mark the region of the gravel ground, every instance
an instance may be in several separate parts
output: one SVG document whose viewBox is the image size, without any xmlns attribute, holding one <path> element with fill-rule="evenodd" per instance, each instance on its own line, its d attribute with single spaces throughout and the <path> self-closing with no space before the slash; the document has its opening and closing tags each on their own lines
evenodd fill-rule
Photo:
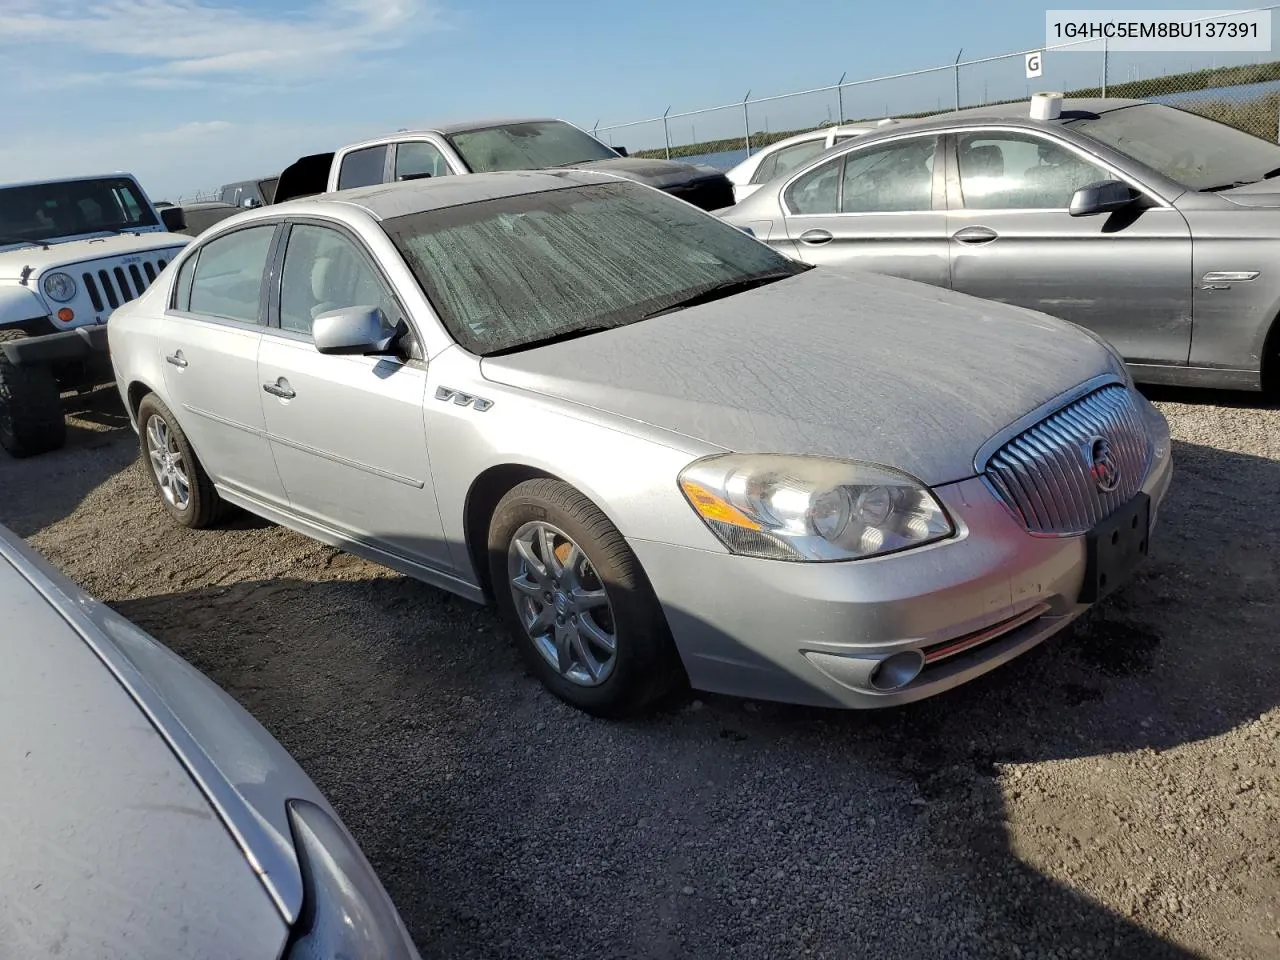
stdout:
<svg viewBox="0 0 1280 960">
<path fill-rule="evenodd" d="M 156 506 L 113 393 L 104 392 L 77 413 L 68 449 L 29 461 L 0 460 L 0 520 L 27 537 L 75 579 L 205 670 L 243 703 L 294 753 L 341 813 L 379 870 L 425 955 L 452 957 L 770 958 L 791 957 L 1280 957 L 1280 655 L 1276 648 L 1280 412 L 1251 400 L 1169 393 L 1155 396 L 1173 425 L 1176 475 L 1149 562 L 1131 585 L 1067 633 L 985 678 L 938 699 L 892 712 L 836 713 L 709 697 L 681 699 L 655 719 L 623 724 L 592 720 L 555 702 L 524 672 L 490 612 L 250 517 L 211 532 L 183 531 Z"/>
</svg>

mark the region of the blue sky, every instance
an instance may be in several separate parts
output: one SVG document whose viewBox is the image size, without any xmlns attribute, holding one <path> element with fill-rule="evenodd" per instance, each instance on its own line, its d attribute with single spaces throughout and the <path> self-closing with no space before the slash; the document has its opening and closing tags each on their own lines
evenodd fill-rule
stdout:
<svg viewBox="0 0 1280 960">
<path fill-rule="evenodd" d="M 0 149 L 0 181 L 125 169 L 137 173 L 155 199 L 172 198 L 238 179 L 275 172 L 297 156 L 366 136 L 432 121 L 495 115 L 551 114 L 590 128 L 724 103 L 834 83 L 844 71 L 850 80 L 951 62 L 962 45 L 966 59 L 1035 47 L 1043 42 L 1045 5 L 1007 0 L 917 0 L 911 4 L 813 0 L 788 4 L 750 0 L 621 2 L 617 0 L 312 0 L 0 0 L 0 82 L 7 95 Z M 846 90 L 846 114 L 860 116 L 950 105 L 950 74 Z M 834 95 L 824 94 L 753 107 L 753 127 L 813 126 L 835 109 Z M 1025 89 L 1021 61 L 975 68 L 963 75 L 966 102 Z M 672 121 L 673 141 L 730 135 L 741 130 L 740 110 Z M 1054 82 L 1088 82 L 1096 77 L 1096 56 L 1060 53 L 1047 59 L 1042 90 Z M 1112 74 L 1209 65 L 1204 54 L 1196 61 L 1131 57 L 1113 64 Z M 612 132 L 613 141 L 633 148 L 662 144 L 660 123 Z M 1127 3 L 1124 7 L 1204 8 L 1203 2 Z"/>
</svg>

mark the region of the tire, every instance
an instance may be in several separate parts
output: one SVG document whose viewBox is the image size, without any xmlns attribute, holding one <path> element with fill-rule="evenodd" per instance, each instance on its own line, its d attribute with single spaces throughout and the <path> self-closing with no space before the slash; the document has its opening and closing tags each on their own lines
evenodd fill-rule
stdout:
<svg viewBox="0 0 1280 960">
<path fill-rule="evenodd" d="M 194 530 L 213 525 L 223 513 L 223 503 L 208 475 L 200 463 L 183 431 L 170 410 L 155 394 L 147 394 L 139 405 L 137 417 L 141 459 L 161 503 L 177 522 Z M 161 478 L 162 471 L 153 455 L 153 445 L 158 433 L 162 441 L 160 460 L 167 451 L 170 466 L 177 469 L 185 480 L 186 496 L 172 495 L 184 485 L 176 482 L 173 470 L 168 471 L 169 485 L 168 490 Z M 153 431 L 153 420 L 163 424 L 163 431 L 157 425 Z"/>
<path fill-rule="evenodd" d="M 61 389 L 52 371 L 44 365 L 24 366 L 13 365 L 0 350 L 0 445 L 14 458 L 24 458 L 60 449 L 66 442 L 66 423 L 61 401 Z M 0 330 L 0 343 L 25 339 L 28 335 L 22 330 Z"/>
<path fill-rule="evenodd" d="M 636 557 L 615 527 L 591 501 L 567 483 L 548 479 L 534 479 L 517 485 L 500 500 L 489 523 L 488 554 L 493 592 L 499 611 L 530 670 L 560 699 L 595 716 L 614 718 L 638 714 L 687 681 L 659 603 Z M 566 585 L 571 577 L 585 591 L 596 593 L 603 587 L 607 610 L 599 606 L 567 617 L 575 634 L 586 616 L 596 624 L 612 625 L 614 644 L 611 666 L 602 680 L 586 683 L 582 678 L 589 672 L 584 666 L 577 683 L 554 665 L 524 624 L 539 608 L 554 616 L 554 603 L 545 599 L 573 593 Z M 563 560 L 574 556 L 567 547 L 576 543 L 587 564 L 575 564 L 577 572 L 566 572 L 554 592 L 546 591 L 537 600 L 525 592 L 517 602 L 513 585 L 513 566 L 525 562 L 512 554 L 514 540 L 524 531 L 549 525 L 567 536 L 551 552 Z M 592 646 L 584 628 L 581 643 L 595 655 L 606 648 Z M 526 588 L 535 586 L 532 572 L 524 578 Z M 551 640 L 556 627 L 550 625 L 543 641 Z M 592 655 L 577 659 L 580 663 L 595 659 Z"/>
</svg>

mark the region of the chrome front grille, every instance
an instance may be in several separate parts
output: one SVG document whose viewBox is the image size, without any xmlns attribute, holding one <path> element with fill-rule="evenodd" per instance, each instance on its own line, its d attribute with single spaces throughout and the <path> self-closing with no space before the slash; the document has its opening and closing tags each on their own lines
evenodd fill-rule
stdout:
<svg viewBox="0 0 1280 960">
<path fill-rule="evenodd" d="M 81 280 L 96 311 L 112 310 L 139 295 L 151 284 L 169 260 L 164 256 L 154 256 L 134 264 L 113 266 L 107 265 L 97 269 L 86 270 L 81 275 Z"/>
<path fill-rule="evenodd" d="M 1002 501 L 1022 520 L 1030 532 L 1042 534 L 1078 534 L 1089 530 L 1137 494 L 1147 474 L 1152 450 L 1142 413 L 1127 388 L 1111 383 L 1068 404 L 1004 443 L 987 461 L 984 475 Z M 1109 464 L 1102 462 L 1109 449 Z"/>
</svg>

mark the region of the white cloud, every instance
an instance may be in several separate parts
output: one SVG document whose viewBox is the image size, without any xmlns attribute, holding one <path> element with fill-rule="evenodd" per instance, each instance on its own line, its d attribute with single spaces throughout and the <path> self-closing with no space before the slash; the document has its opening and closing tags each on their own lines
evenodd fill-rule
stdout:
<svg viewBox="0 0 1280 960">
<path fill-rule="evenodd" d="M 303 11 L 270 11 L 245 3 L 234 5 L 206 0 L 0 0 L 0 49 L 16 55 L 31 54 L 35 45 L 57 45 L 61 64 L 72 65 L 75 49 L 98 56 L 112 73 L 79 73 L 86 83 L 102 79 L 152 86 L 179 85 L 183 82 L 263 78 L 298 79 L 322 73 L 354 55 L 399 47 L 425 32 L 444 26 L 432 0 L 319 0 Z M 60 85 L 68 85 L 66 77 L 53 78 Z"/>
<path fill-rule="evenodd" d="M 381 127 L 362 123 L 284 125 L 264 122 L 242 123 L 213 119 L 110 136 L 78 136 L 72 131 L 58 137 L 58 150 L 50 152 L 48 139 L 35 135 L 0 140 L 0 183 L 52 177 L 94 175 L 123 170 L 136 175 L 153 200 L 172 200 L 201 191 L 211 191 L 224 183 L 277 173 L 300 155 L 331 150 L 344 143 L 385 132 Z"/>
</svg>

